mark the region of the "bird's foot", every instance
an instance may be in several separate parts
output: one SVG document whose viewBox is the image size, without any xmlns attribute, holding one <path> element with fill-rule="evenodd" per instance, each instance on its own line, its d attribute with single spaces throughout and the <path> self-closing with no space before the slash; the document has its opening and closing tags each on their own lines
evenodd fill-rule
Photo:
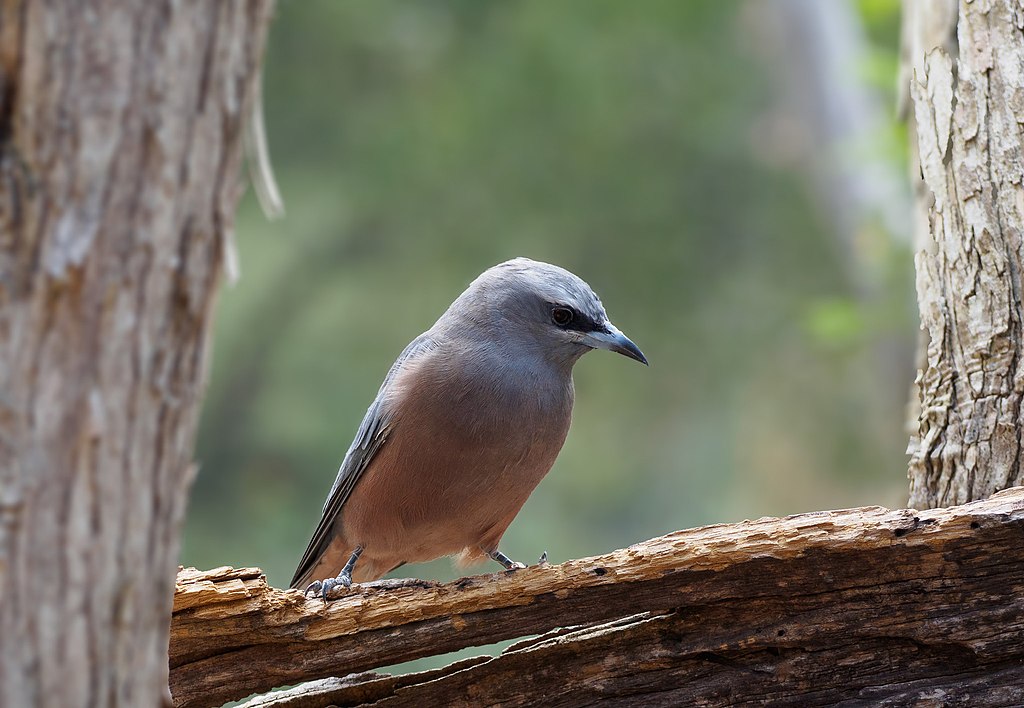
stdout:
<svg viewBox="0 0 1024 708">
<path fill-rule="evenodd" d="M 335 588 L 339 587 L 350 588 L 352 584 L 352 573 L 356 563 L 364 550 L 362 546 L 356 546 L 348 560 L 336 578 L 330 578 L 319 581 L 315 581 L 306 588 L 304 595 L 308 594 L 311 591 L 322 596 L 325 603 L 329 601 L 329 595 Z"/>
<path fill-rule="evenodd" d="M 525 569 L 527 566 L 520 562 L 511 560 L 510 558 L 498 550 L 495 550 L 487 553 L 489 557 L 500 564 L 507 570 Z"/>
<path fill-rule="evenodd" d="M 328 578 L 312 582 L 303 593 L 305 597 L 311 592 L 315 595 L 320 595 L 325 603 L 329 601 L 332 591 L 339 587 L 350 588 L 352 584 L 351 574 L 343 571 L 335 578 Z"/>
</svg>

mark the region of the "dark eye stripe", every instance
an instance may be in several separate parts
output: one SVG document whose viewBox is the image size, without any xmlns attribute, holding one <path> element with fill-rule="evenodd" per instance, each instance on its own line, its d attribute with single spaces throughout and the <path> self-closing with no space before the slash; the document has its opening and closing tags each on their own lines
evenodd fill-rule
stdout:
<svg viewBox="0 0 1024 708">
<path fill-rule="evenodd" d="M 605 326 L 584 315 L 578 315 L 567 329 L 583 332 L 588 332 L 597 331 L 606 332 L 607 330 Z"/>
<path fill-rule="evenodd" d="M 579 312 L 573 308 L 561 305 L 555 305 L 552 311 L 552 318 L 557 326 L 567 330 L 577 331 L 585 333 L 587 332 L 598 331 L 606 332 L 607 328 L 601 323 L 586 315 Z M 560 311 L 564 311 L 571 314 L 571 319 L 567 320 L 564 324 L 559 322 L 556 316 Z"/>
</svg>

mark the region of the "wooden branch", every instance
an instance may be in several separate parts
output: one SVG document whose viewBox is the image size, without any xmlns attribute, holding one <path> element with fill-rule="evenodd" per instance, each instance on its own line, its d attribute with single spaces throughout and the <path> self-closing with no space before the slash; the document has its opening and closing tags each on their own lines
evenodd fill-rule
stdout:
<svg viewBox="0 0 1024 708">
<path fill-rule="evenodd" d="M 298 681 L 356 672 L 563 627 L 615 621 L 612 625 L 579 629 L 520 644 L 497 658 L 476 659 L 432 672 L 401 677 L 365 675 L 298 688 L 303 702 L 281 703 L 287 697 L 267 697 L 261 705 L 349 705 L 388 698 L 388 705 L 473 703 L 484 704 L 513 696 L 525 701 L 558 700 L 573 706 L 604 697 L 647 705 L 758 700 L 806 705 L 856 699 L 885 703 L 941 691 L 952 700 L 969 693 L 975 706 L 987 695 L 1024 699 L 1024 612 L 1024 487 L 960 507 L 919 512 L 870 508 L 815 513 L 680 531 L 606 555 L 552 566 L 467 578 L 443 585 L 420 583 L 414 587 L 360 587 L 330 604 L 268 587 L 258 569 L 182 570 L 178 578 L 171 642 L 171 688 L 177 706 L 207 706 Z"/>
</svg>

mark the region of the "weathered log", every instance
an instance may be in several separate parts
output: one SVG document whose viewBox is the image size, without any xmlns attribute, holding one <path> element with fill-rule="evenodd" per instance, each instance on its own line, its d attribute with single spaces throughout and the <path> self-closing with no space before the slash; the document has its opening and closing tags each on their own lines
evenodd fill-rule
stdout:
<svg viewBox="0 0 1024 708">
<path fill-rule="evenodd" d="M 647 705 L 757 700 L 806 705 L 841 701 L 900 702 L 914 696 L 992 706 L 1024 700 L 1024 517 L 1024 488 L 956 508 L 923 511 L 868 508 L 813 513 L 680 531 L 602 556 L 518 571 L 466 578 L 443 585 L 423 582 L 408 587 L 360 586 L 330 604 L 268 587 L 259 569 L 179 572 L 171 640 L 171 688 L 177 706 L 208 706 L 297 681 L 352 673 L 562 627 L 619 621 L 520 644 L 497 658 L 473 660 L 427 674 L 402 677 L 362 676 L 328 683 L 329 699 L 315 694 L 325 686 L 302 687 L 304 705 L 348 705 L 384 699 L 387 705 L 550 701 L 572 706 L 604 697 Z"/>
</svg>

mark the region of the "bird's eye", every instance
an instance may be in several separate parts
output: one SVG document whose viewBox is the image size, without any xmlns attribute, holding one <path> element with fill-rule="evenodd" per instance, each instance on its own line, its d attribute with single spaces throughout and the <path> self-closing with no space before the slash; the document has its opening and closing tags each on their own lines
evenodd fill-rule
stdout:
<svg viewBox="0 0 1024 708">
<path fill-rule="evenodd" d="M 564 327 L 568 325 L 573 321 L 575 314 L 571 309 L 563 307 L 555 307 L 552 311 L 552 320 L 558 327 Z"/>
</svg>

